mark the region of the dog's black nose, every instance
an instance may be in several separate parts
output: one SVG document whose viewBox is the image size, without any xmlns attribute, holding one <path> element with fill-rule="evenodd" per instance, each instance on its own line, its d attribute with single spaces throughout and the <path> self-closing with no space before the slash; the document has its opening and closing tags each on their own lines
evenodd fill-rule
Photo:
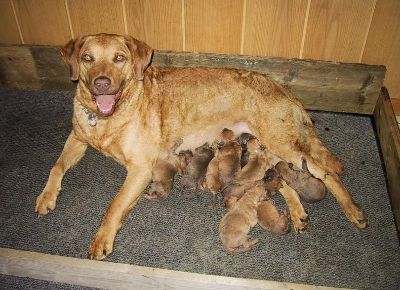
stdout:
<svg viewBox="0 0 400 290">
<path fill-rule="evenodd" d="M 111 80 L 109 78 L 102 76 L 97 78 L 94 81 L 95 88 L 101 93 L 106 91 L 109 87 L 111 84 Z"/>
</svg>

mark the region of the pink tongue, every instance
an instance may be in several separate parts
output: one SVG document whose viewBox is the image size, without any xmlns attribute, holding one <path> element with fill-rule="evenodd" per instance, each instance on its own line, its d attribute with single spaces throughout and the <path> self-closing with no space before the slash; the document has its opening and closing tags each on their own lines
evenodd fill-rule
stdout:
<svg viewBox="0 0 400 290">
<path fill-rule="evenodd" d="M 112 112 L 114 104 L 115 104 L 115 96 L 113 95 L 99 95 L 97 96 L 96 97 L 96 103 L 99 111 L 103 114 L 108 114 Z"/>
</svg>

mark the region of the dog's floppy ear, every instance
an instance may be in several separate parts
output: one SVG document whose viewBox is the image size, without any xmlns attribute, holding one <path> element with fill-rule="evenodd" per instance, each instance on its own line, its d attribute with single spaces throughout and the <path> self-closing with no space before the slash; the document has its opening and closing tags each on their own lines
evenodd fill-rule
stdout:
<svg viewBox="0 0 400 290">
<path fill-rule="evenodd" d="M 140 80 L 144 80 L 144 72 L 150 63 L 153 51 L 151 47 L 150 47 L 145 43 L 138 40 L 130 36 L 124 36 L 125 42 L 131 53 L 134 70 L 134 75 L 135 79 Z"/>
<path fill-rule="evenodd" d="M 80 50 L 84 43 L 86 39 L 86 36 L 82 36 L 77 38 L 76 38 L 69 41 L 64 47 L 60 49 L 60 52 L 64 61 L 69 68 L 70 72 L 70 76 L 71 80 L 75 81 L 78 80 L 79 76 L 79 54 Z"/>
</svg>

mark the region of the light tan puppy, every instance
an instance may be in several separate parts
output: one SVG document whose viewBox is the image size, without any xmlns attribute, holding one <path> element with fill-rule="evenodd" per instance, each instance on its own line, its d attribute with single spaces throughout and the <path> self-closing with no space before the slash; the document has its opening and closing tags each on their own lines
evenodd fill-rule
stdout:
<svg viewBox="0 0 400 290">
<path fill-rule="evenodd" d="M 124 183 L 110 205 L 89 249 L 89 257 L 101 260 L 112 252 L 116 235 L 120 229 L 126 216 L 135 205 L 152 178 L 152 170 L 157 160 L 167 158 L 169 151 L 177 140 L 184 140 L 176 152 L 195 149 L 205 143 L 212 144 L 223 128 L 231 128 L 237 137 L 242 133 L 252 133 L 276 156 L 301 168 L 302 160 L 306 160 L 308 168 L 313 176 L 322 180 L 328 189 L 332 193 L 351 222 L 359 228 L 365 228 L 367 224 L 364 213 L 354 202 L 338 176 L 343 172 L 343 165 L 321 142 L 305 109 L 295 96 L 267 76 L 258 73 L 232 69 L 160 67 L 149 66 L 152 58 L 152 50 L 148 45 L 129 36 L 100 34 L 79 37 L 68 42 L 61 50 L 63 58 L 70 70 L 70 78 L 78 82 L 73 104 L 72 130 L 59 157 L 51 171 L 45 187 L 37 199 L 35 210 L 39 215 L 44 215 L 55 208 L 64 174 L 83 157 L 89 145 L 126 167 L 127 175 Z M 295 228 L 304 228 L 305 224 L 301 215 L 304 211 L 296 210 L 300 203 L 292 202 L 291 217 Z M 292 194 L 286 194 L 286 199 L 290 201 L 297 198 Z"/>
<path fill-rule="evenodd" d="M 249 235 L 250 229 L 257 224 L 257 208 L 260 198 L 265 194 L 265 190 L 263 186 L 253 186 L 252 188 L 248 189 L 241 199 L 237 202 L 231 210 L 226 213 L 224 217 L 223 217 L 219 226 L 219 235 L 223 244 L 224 250 L 231 253 L 236 252 L 249 251 L 258 241 L 258 239 L 252 240 Z"/>
</svg>

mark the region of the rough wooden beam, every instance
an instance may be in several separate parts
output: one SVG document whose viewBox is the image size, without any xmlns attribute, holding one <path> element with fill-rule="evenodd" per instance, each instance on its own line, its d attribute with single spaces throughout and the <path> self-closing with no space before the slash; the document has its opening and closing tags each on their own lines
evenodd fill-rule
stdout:
<svg viewBox="0 0 400 290">
<path fill-rule="evenodd" d="M 382 66 L 376 66 L 361 64 L 350 64 L 320 61 L 243 56 L 218 55 L 214 54 L 155 51 L 152 64 L 156 66 L 191 67 L 201 66 L 218 68 L 227 67 L 259 72 L 267 75 L 291 90 L 300 98 L 307 109 L 367 114 L 372 114 L 384 79 L 386 69 Z M 37 46 L 0 46 L 0 81 L 4 87 L 19 88 L 48 89 L 70 90 L 76 86 L 69 80 L 68 71 L 61 59 L 57 47 Z"/>
<path fill-rule="evenodd" d="M 375 109 L 374 116 L 378 135 L 385 165 L 388 187 L 390 195 L 392 210 L 393 211 L 397 227 L 398 233 L 400 233 L 400 132 L 389 96 L 387 89 L 383 87 Z"/>
<path fill-rule="evenodd" d="M 311 290 L 338 289 L 328 287 L 281 282 L 238 278 L 183 272 L 124 264 L 65 257 L 11 249 L 4 248 L 0 248 L 0 274 L 24 277 L 90 287 L 95 287 L 105 289 L 183 289 L 187 290 L 192 289 L 216 289 L 220 290 L 229 289 L 235 290 L 266 289 L 287 290 L 291 289 L 298 290 Z"/>
</svg>

